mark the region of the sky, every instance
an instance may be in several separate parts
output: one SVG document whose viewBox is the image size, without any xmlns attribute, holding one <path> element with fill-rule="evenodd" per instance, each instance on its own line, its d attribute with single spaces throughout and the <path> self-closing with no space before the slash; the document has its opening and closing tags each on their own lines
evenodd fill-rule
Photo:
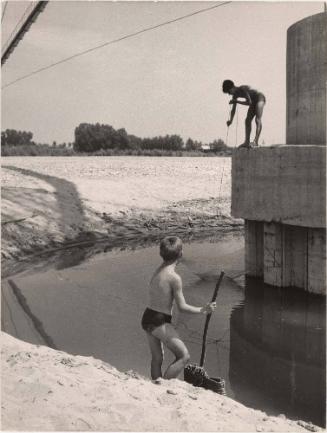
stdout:
<svg viewBox="0 0 327 433">
<path fill-rule="evenodd" d="M 33 132 L 33 140 L 39 143 L 74 142 L 74 130 L 81 122 L 111 124 L 115 129 L 125 128 L 128 133 L 141 137 L 176 134 L 206 143 L 222 137 L 231 147 L 244 142 L 244 122 L 247 108 L 240 105 L 227 137 L 227 122 L 229 115 L 229 97 L 220 90 L 223 79 L 232 79 L 236 85 L 247 84 L 263 92 L 267 99 L 263 117 L 263 128 L 260 142 L 266 145 L 285 143 L 286 97 L 286 44 L 288 27 L 307 16 L 323 12 L 324 2 L 306 1 L 277 2 L 263 1 L 236 1 L 102 48 L 61 64 L 4 88 L 7 84 L 24 75 L 82 51 L 137 31 L 219 3 L 202 1 L 129 2 L 125 1 L 55 1 L 51 0 L 2 67 L 1 116 L 1 129 L 13 129 Z M 30 2 L 12 1 L 8 2 L 2 21 L 2 48 Z"/>
</svg>

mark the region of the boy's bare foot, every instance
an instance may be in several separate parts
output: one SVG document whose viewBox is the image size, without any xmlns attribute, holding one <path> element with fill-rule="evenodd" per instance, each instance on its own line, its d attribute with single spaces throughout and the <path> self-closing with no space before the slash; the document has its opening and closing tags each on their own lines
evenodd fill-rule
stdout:
<svg viewBox="0 0 327 433">
<path fill-rule="evenodd" d="M 237 147 L 240 148 L 249 148 L 254 147 L 249 143 L 245 143 L 247 142 L 244 143 Z"/>
<path fill-rule="evenodd" d="M 154 379 L 152 381 L 153 384 L 155 384 L 159 385 L 163 383 L 164 380 L 161 376 L 160 378 Z"/>
</svg>

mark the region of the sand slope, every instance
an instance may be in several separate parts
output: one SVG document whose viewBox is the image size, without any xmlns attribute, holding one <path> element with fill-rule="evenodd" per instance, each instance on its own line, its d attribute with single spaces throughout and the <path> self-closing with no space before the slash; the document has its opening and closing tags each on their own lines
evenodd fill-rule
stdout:
<svg viewBox="0 0 327 433">
<path fill-rule="evenodd" d="M 59 246 L 66 242 L 78 242 L 83 236 L 95 240 L 97 236 L 106 236 L 111 244 L 125 240 L 140 244 L 142 239 L 152 235 L 157 239 L 164 233 L 187 234 L 205 236 L 207 231 L 216 232 L 242 227 L 242 221 L 235 221 L 230 215 L 230 160 L 218 158 L 37 158 L 18 158 L 2 158 L 2 265 L 11 261 L 10 267 L 19 259 L 31 253 Z M 231 431 L 294 431 L 317 430 L 310 424 L 293 422 L 281 417 L 268 417 L 262 412 L 249 409 L 230 399 L 175 380 L 156 385 L 133 373 L 121 373 L 109 365 L 92 358 L 73 356 L 42 346 L 34 346 L 2 333 L 2 430 L 29 431 Z"/>
<path fill-rule="evenodd" d="M 229 229 L 243 226 L 243 221 L 234 220 L 230 215 L 230 158 L 164 158 L 130 157 L 10 157 L 2 159 L 2 260 L 16 260 L 34 252 L 57 247 L 63 243 L 97 238 L 106 236 L 112 244 L 124 238 L 137 239 L 153 235 L 157 237 L 164 233 L 195 233 L 209 231 L 216 232 L 218 227 Z"/>
<path fill-rule="evenodd" d="M 31 431 L 192 431 L 278 431 L 291 432 L 311 430 L 318 430 L 312 425 L 288 420 L 283 417 L 268 417 L 262 412 L 250 409 L 230 399 L 202 389 L 194 387 L 178 380 L 164 381 L 158 385 L 132 372 L 122 373 L 109 365 L 92 357 L 74 356 L 42 346 L 36 346 L 18 340 L 2 332 L 2 430 Z"/>
</svg>

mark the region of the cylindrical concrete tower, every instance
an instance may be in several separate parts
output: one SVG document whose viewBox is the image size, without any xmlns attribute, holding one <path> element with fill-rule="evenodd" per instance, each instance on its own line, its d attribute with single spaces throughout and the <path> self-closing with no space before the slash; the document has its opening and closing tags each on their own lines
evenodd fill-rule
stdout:
<svg viewBox="0 0 327 433">
<path fill-rule="evenodd" d="M 323 12 L 306 18 L 294 24 L 288 29 L 287 36 L 287 99 L 286 144 L 313 144 L 326 145 L 326 105 L 327 83 L 327 13 Z"/>
</svg>

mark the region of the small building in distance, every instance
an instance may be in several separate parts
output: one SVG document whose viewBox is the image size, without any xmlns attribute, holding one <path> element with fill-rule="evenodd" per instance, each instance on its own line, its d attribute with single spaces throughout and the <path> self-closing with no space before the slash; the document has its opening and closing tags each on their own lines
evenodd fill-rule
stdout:
<svg viewBox="0 0 327 433">
<path fill-rule="evenodd" d="M 211 151 L 211 149 L 210 145 L 206 144 L 202 144 L 201 147 L 201 149 L 200 149 L 202 152 L 207 153 Z"/>
</svg>

